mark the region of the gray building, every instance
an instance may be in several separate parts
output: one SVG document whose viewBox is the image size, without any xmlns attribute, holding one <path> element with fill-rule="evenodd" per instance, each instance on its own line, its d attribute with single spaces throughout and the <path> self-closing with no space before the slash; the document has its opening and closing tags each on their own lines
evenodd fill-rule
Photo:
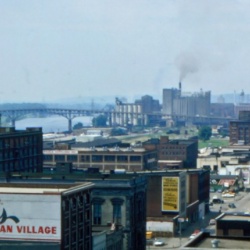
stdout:
<svg viewBox="0 0 250 250">
<path fill-rule="evenodd" d="M 192 93 L 182 93 L 181 88 L 181 82 L 180 84 L 180 88 L 178 89 L 163 89 L 163 101 L 162 110 L 163 114 L 173 116 L 173 115 L 182 116 L 208 116 L 210 115 L 210 111 L 211 95 L 210 91 L 204 92 L 201 90 L 200 92 Z"/>
</svg>

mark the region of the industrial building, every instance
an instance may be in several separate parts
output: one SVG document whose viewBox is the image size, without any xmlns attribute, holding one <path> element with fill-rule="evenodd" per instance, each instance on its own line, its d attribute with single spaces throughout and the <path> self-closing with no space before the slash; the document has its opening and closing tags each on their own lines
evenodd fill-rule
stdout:
<svg viewBox="0 0 250 250">
<path fill-rule="evenodd" d="M 42 172 L 43 166 L 43 160 L 42 151 L 43 147 L 42 128 L 26 128 L 26 130 L 17 130 L 13 127 L 0 127 L 0 171 L 6 173 L 15 171 L 36 172 Z"/>
<path fill-rule="evenodd" d="M 210 115 L 211 93 L 210 91 L 204 92 L 202 89 L 200 92 L 192 93 L 186 93 L 182 92 L 181 82 L 180 84 L 179 82 L 179 89 L 174 88 L 168 89 L 163 89 L 163 93 L 162 112 L 164 115 L 173 116 L 208 116 Z"/>
<path fill-rule="evenodd" d="M 116 97 L 116 104 L 113 114 L 112 112 L 112 116 L 111 123 L 114 125 L 119 125 L 123 126 L 132 125 L 138 126 L 149 125 L 159 124 L 161 120 L 161 108 L 160 104 L 158 100 L 154 100 L 152 96 L 146 95 L 139 100 L 137 100 L 133 103 L 125 103 L 120 100 Z"/>
</svg>

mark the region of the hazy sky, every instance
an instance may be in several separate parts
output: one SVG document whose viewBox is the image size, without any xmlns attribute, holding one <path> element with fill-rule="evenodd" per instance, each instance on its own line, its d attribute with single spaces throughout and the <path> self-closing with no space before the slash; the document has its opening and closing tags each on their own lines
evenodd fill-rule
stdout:
<svg viewBox="0 0 250 250">
<path fill-rule="evenodd" d="M 126 96 L 130 100 L 136 97 L 148 94 L 156 98 L 161 98 L 163 88 L 178 87 L 178 83 L 181 76 L 183 91 L 190 91 L 211 90 L 213 94 L 240 92 L 243 88 L 246 94 L 250 92 L 250 0 L 90 0 L 0 0 L 0 79 L 1 83 L 0 102 L 36 102 L 49 101 L 75 97 L 79 100 L 87 96 Z"/>
</svg>

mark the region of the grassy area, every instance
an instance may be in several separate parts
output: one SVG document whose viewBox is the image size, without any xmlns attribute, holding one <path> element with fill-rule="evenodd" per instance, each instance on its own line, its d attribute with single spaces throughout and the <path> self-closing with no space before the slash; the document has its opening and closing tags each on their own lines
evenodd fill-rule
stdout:
<svg viewBox="0 0 250 250">
<path fill-rule="evenodd" d="M 198 147 L 198 148 L 211 147 L 225 147 L 229 145 L 229 139 L 221 138 L 212 138 L 209 140 L 204 142 L 204 141 L 199 140 Z"/>
<path fill-rule="evenodd" d="M 189 134 L 190 135 L 186 136 L 182 133 L 179 135 L 167 135 L 165 131 L 161 131 L 163 132 L 153 133 L 141 134 L 137 134 L 122 136 L 116 137 L 124 142 L 129 143 L 133 143 L 137 141 L 141 141 L 142 142 L 147 140 L 151 138 L 161 138 L 159 137 L 165 135 L 169 136 L 170 139 L 183 139 L 187 138 L 191 136 L 189 132 Z M 212 138 L 209 140 L 204 142 L 204 141 L 199 140 L 198 144 L 198 148 L 211 147 L 225 147 L 229 145 L 229 139 L 227 138 Z M 195 134 L 196 133 L 192 134 L 195 135 Z"/>
</svg>

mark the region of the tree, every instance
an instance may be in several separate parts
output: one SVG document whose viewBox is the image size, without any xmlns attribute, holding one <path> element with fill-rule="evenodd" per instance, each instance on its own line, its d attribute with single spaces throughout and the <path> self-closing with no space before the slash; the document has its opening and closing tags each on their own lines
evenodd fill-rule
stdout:
<svg viewBox="0 0 250 250">
<path fill-rule="evenodd" d="M 209 140 L 212 134 L 212 130 L 211 127 L 207 126 L 202 126 L 199 130 L 199 139 L 204 140 L 202 141 L 206 141 Z"/>
<path fill-rule="evenodd" d="M 95 127 L 105 127 L 107 122 L 107 116 L 100 114 L 102 115 L 98 115 L 98 116 L 93 118 L 92 121 L 92 125 Z"/>
<path fill-rule="evenodd" d="M 118 128 L 112 128 L 111 132 L 110 133 L 111 136 L 114 136 L 127 135 L 127 130 L 126 129 Z"/>
<path fill-rule="evenodd" d="M 83 124 L 80 122 L 76 123 L 73 127 L 73 130 L 82 129 L 83 128 Z"/>
</svg>

